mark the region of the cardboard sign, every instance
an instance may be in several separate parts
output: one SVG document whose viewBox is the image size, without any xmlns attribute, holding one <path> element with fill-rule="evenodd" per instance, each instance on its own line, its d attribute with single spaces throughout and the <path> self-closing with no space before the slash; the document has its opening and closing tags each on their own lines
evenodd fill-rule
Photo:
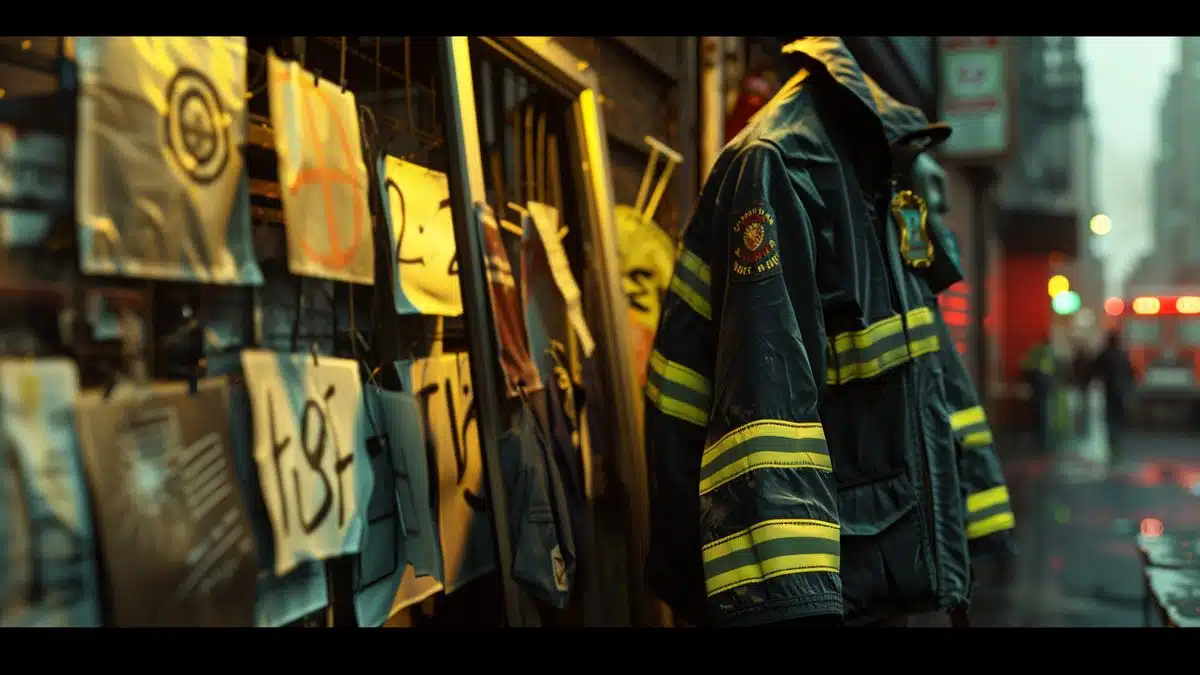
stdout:
<svg viewBox="0 0 1200 675">
<path fill-rule="evenodd" d="M 369 285 L 374 283 L 374 244 L 368 200 L 368 174 L 362 154 L 358 107 L 353 94 L 330 82 L 318 78 L 294 62 L 285 62 L 268 52 L 268 67 L 270 116 L 275 139 L 282 204 L 288 239 L 289 270 L 292 274 Z"/>
<path fill-rule="evenodd" d="M 74 407 L 78 390 L 78 375 L 73 361 L 65 359 L 26 360 L 0 359 L 0 502 L 0 541 L 6 542 L 0 562 L 0 627 L 97 626 L 101 623 L 92 521 L 75 428 Z"/>
<path fill-rule="evenodd" d="M 86 467 L 96 498 L 98 524 L 106 574 L 112 594 L 111 622 L 119 626 L 252 626 L 257 558 L 251 528 L 246 516 L 229 447 L 228 401 L 225 380 L 201 380 L 195 394 L 189 393 L 187 384 L 156 384 L 149 390 L 107 400 L 99 391 L 81 397 L 77 410 L 80 437 Z"/>
<path fill-rule="evenodd" d="M 250 350 L 242 352 L 243 371 L 250 396 L 254 431 L 254 456 L 258 469 L 262 494 L 273 523 L 275 547 L 275 575 L 283 576 L 302 562 L 360 553 L 367 506 L 373 483 L 366 443 L 363 400 L 358 363 L 350 359 Z"/>
<path fill-rule="evenodd" d="M 401 314 L 418 314 L 453 317 L 462 315 L 463 310 L 447 176 L 442 173 L 386 155 L 379 163 L 380 188 L 393 244 L 392 257 L 394 262 L 393 289 L 396 311 Z"/>
<path fill-rule="evenodd" d="M 494 569 L 495 563 L 477 423 L 477 411 L 466 354 L 449 354 L 413 361 L 406 378 L 401 370 L 406 390 L 413 392 L 421 406 L 428 455 L 434 457 L 442 576 L 447 594 Z"/>
<path fill-rule="evenodd" d="M 551 206 L 530 201 L 527 205 L 529 216 L 545 250 L 551 275 L 566 304 L 567 318 L 575 332 L 585 357 L 590 357 L 595 347 L 594 340 L 587 325 L 583 312 L 581 292 L 571 271 L 569 261 L 558 237 L 558 232 L 560 223 L 557 209 Z"/>
<path fill-rule="evenodd" d="M 85 273 L 228 284 L 258 284 L 262 281 L 251 244 L 248 184 L 241 150 L 247 135 L 246 96 L 246 43 L 244 37 L 91 37 L 75 38 L 79 77 L 76 216 L 80 227 L 80 264 Z"/>
<path fill-rule="evenodd" d="M 483 228 L 485 251 L 485 267 L 489 288 L 493 322 L 500 351 L 500 362 L 503 370 L 507 397 L 512 398 L 520 397 L 522 388 L 527 392 L 541 389 L 541 381 L 537 369 L 530 356 L 527 334 L 520 302 L 520 294 L 499 225 L 490 208 L 479 204 L 479 218 Z"/>
</svg>

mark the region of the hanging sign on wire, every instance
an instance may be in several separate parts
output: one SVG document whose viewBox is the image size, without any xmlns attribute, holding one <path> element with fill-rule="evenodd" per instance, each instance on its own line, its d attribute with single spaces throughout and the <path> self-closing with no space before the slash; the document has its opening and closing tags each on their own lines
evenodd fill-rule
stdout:
<svg viewBox="0 0 1200 675">
<path fill-rule="evenodd" d="M 368 200 L 368 172 L 362 155 L 359 116 L 354 94 L 303 69 L 298 63 L 282 60 L 268 52 L 268 85 L 271 121 L 275 139 L 283 211 L 287 230 L 289 270 L 292 274 L 369 285 L 374 283 L 374 244 Z"/>
<path fill-rule="evenodd" d="M 371 466 L 365 443 L 366 430 L 358 362 L 349 359 L 249 350 L 242 353 L 244 375 L 250 395 L 254 437 L 253 452 L 259 471 L 261 491 L 271 518 L 275 545 L 275 574 L 281 577 L 303 562 L 359 553 L 365 525 L 365 514 L 373 485 Z"/>
<path fill-rule="evenodd" d="M 262 284 L 262 275 L 254 257 L 251 237 L 248 180 L 241 150 L 247 135 L 246 86 L 247 45 L 244 37 L 196 36 L 170 37 L 75 37 L 80 84 L 78 115 L 76 219 L 80 227 L 80 265 L 85 273 L 225 284 Z"/>
<path fill-rule="evenodd" d="M 463 311 L 447 175 L 388 155 L 381 159 L 378 172 L 392 244 L 393 276 L 393 291 L 397 313 L 451 317 L 460 316 Z"/>
</svg>

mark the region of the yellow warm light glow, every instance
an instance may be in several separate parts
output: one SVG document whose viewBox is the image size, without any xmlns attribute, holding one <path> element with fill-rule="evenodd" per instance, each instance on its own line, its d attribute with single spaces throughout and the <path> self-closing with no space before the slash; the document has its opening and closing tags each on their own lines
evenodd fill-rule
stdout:
<svg viewBox="0 0 1200 675">
<path fill-rule="evenodd" d="M 1156 314 L 1160 311 L 1161 305 L 1159 299 L 1155 297 L 1139 297 L 1134 300 L 1132 304 L 1133 311 L 1138 314 Z"/>
<path fill-rule="evenodd" d="M 1092 217 L 1089 225 L 1092 232 L 1098 236 L 1104 236 L 1111 232 L 1112 226 L 1112 222 L 1110 217 L 1104 214 L 1099 214 Z"/>
<path fill-rule="evenodd" d="M 1070 284 L 1068 278 L 1062 275 L 1054 275 L 1048 280 L 1047 289 L 1049 296 L 1053 298 L 1055 296 L 1059 294 L 1070 290 Z"/>
</svg>

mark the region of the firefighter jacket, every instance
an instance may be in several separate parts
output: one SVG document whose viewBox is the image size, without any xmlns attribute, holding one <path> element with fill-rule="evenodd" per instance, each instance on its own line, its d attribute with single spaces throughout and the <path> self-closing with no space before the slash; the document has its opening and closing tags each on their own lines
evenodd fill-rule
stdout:
<svg viewBox="0 0 1200 675">
<path fill-rule="evenodd" d="M 1010 554 L 1015 551 L 1014 536 L 1015 522 L 1001 466 L 994 450 L 992 433 L 974 385 L 958 351 L 940 309 L 936 294 L 963 280 L 956 236 L 941 222 L 940 214 L 934 210 L 929 213 L 928 225 L 934 256 L 930 265 L 915 272 L 923 283 L 923 302 L 931 311 L 942 347 L 937 354 L 950 414 L 963 502 L 965 531 L 971 558 L 977 558 L 997 554 Z"/>
<path fill-rule="evenodd" d="M 651 539 L 647 573 L 652 588 L 683 619 L 696 624 L 758 625 L 840 613 L 852 618 L 884 612 L 916 612 L 948 605 L 940 590 L 940 540 L 956 535 L 938 522 L 933 510 L 945 507 L 928 460 L 930 439 L 952 436 L 940 380 L 932 369 L 914 367 L 914 358 L 938 351 L 938 339 L 929 308 L 910 300 L 888 233 L 892 170 L 889 142 L 930 126 L 916 109 L 907 109 L 885 128 L 877 102 L 852 56 L 838 38 L 808 38 L 788 46 L 805 66 L 723 151 L 704 187 L 678 253 L 647 373 L 646 441 L 651 497 Z"/>
</svg>

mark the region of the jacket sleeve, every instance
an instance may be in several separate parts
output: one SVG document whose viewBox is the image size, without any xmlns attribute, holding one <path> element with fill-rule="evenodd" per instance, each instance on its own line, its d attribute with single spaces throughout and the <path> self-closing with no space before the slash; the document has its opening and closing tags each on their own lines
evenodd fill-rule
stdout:
<svg viewBox="0 0 1200 675">
<path fill-rule="evenodd" d="M 814 231 L 797 186 L 810 186 L 807 176 L 791 177 L 775 147 L 752 144 L 735 158 L 718 193 L 713 215 L 713 261 L 714 293 L 717 336 L 712 405 L 700 474 L 702 557 L 710 610 L 719 625 L 764 625 L 812 616 L 841 614 L 840 531 L 832 466 L 818 412 L 819 389 L 813 373 L 823 373 L 825 335 L 814 265 Z"/>
<path fill-rule="evenodd" d="M 1014 552 L 1014 518 L 1000 463 L 994 451 L 992 433 L 973 383 L 957 351 L 941 312 L 934 301 L 934 312 L 943 347 L 940 352 L 948 401 L 952 407 L 951 422 L 958 450 L 960 480 L 964 488 L 966 509 L 965 518 L 969 550 L 973 558 Z"/>
</svg>

